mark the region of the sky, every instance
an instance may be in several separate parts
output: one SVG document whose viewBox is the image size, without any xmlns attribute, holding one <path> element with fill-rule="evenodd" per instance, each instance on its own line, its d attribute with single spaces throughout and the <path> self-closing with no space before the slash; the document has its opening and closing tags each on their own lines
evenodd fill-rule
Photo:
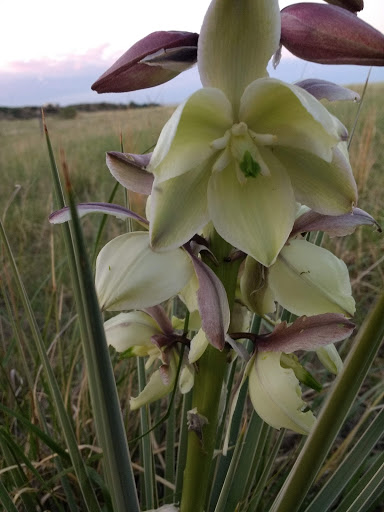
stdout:
<svg viewBox="0 0 384 512">
<path fill-rule="evenodd" d="M 2 0 L 0 10 L 2 24 L 0 32 L 0 106 L 42 105 L 48 103 L 57 103 L 63 106 L 70 104 L 109 101 L 127 103 L 131 101 L 177 104 L 201 86 L 196 67 L 180 75 L 172 81 L 157 87 L 132 93 L 106 94 L 99 95 L 90 89 L 91 84 L 133 44 L 151 32 L 158 30 L 184 30 L 198 33 L 210 0 L 195 0 L 191 2 L 176 0 L 109 0 L 105 2 L 90 0 L 68 0 L 57 4 L 49 0 L 22 0 L 18 1 Z M 360 83 L 365 81 L 369 68 L 356 66 L 324 66 L 300 61 L 284 51 L 282 61 L 276 71 L 270 70 L 271 75 L 290 82 L 306 78 L 323 78 L 342 84 Z M 359 16 L 379 30 L 384 33 L 384 0 L 365 0 L 365 8 Z M 374 69 L 370 81 L 384 81 L 384 67 Z M 280 8 L 293 4 L 295 0 L 279 0 Z"/>
</svg>

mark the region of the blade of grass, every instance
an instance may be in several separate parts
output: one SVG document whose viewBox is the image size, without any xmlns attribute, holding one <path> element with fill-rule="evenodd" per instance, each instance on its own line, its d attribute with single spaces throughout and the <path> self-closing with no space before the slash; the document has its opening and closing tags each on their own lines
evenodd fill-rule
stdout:
<svg viewBox="0 0 384 512">
<path fill-rule="evenodd" d="M 321 510 L 329 510 L 332 504 L 343 491 L 350 481 L 357 473 L 361 472 L 361 467 L 365 462 L 366 458 L 370 456 L 371 451 L 376 444 L 384 434 L 384 408 L 371 423 L 352 450 L 329 479 L 322 487 L 319 492 L 310 504 L 305 510 L 305 512 L 315 512 Z"/>
<path fill-rule="evenodd" d="M 285 430 L 281 429 L 275 442 L 273 448 L 270 453 L 265 464 L 264 463 L 263 471 L 261 475 L 253 492 L 253 496 L 250 502 L 249 507 L 250 510 L 257 510 L 263 491 L 267 483 L 269 476 L 282 442 L 285 435 Z"/>
<path fill-rule="evenodd" d="M 23 489 L 28 487 L 28 479 L 22 468 L 23 461 L 28 463 L 28 468 L 32 470 L 39 479 L 40 475 L 35 471 L 29 460 L 22 452 L 5 430 L 6 429 L 0 428 L 0 450 L 8 467 L 13 467 L 9 474 L 16 489 Z M 40 507 L 40 503 L 36 494 L 24 492 L 21 495 L 21 499 L 26 510 L 33 510 Z"/>
<path fill-rule="evenodd" d="M 0 220 L 0 238 L 3 244 L 11 269 L 25 312 L 32 334 L 32 338 L 34 342 L 46 375 L 49 388 L 52 398 L 72 462 L 87 508 L 91 512 L 100 510 L 95 494 L 88 477 L 86 468 L 78 449 L 77 442 L 72 427 L 71 421 L 66 411 L 61 395 L 60 390 L 46 353 L 44 344 L 26 292 L 9 244 L 3 225 Z"/>
<path fill-rule="evenodd" d="M 253 412 L 245 435 L 241 435 L 241 444 L 236 443 L 236 447 L 218 500 L 216 505 L 215 512 L 224 512 L 230 510 L 235 510 L 237 505 L 243 497 L 252 462 L 256 458 L 260 459 L 261 455 L 259 448 L 263 422 L 257 414 Z M 228 477 L 232 474 L 232 478 Z"/>
<path fill-rule="evenodd" d="M 174 400 L 170 408 L 170 413 L 167 421 L 166 436 L 166 442 L 165 461 L 166 465 L 165 470 L 165 479 L 169 482 L 173 484 L 175 476 L 175 430 L 176 426 L 175 417 L 175 403 Z M 174 497 L 174 491 L 169 488 L 164 488 L 164 503 L 166 504 L 173 503 Z"/>
<path fill-rule="evenodd" d="M 144 484 L 145 507 L 149 509 L 155 508 L 155 499 L 154 495 L 155 483 L 154 477 L 153 456 L 151 443 L 151 439 L 149 435 L 143 435 L 140 441 L 141 443 L 141 456 L 144 469 L 144 476 L 143 474 Z M 137 364 L 139 388 L 139 393 L 143 390 L 146 384 L 145 363 L 143 357 L 137 357 Z M 140 410 L 140 415 L 141 435 L 149 431 L 149 411 L 148 407 L 142 407 Z M 144 508 L 144 503 L 142 503 L 142 504 Z"/>
<path fill-rule="evenodd" d="M 375 500 L 382 491 L 382 484 L 384 480 L 384 461 L 381 465 L 377 471 L 366 485 L 360 492 L 355 500 L 347 510 L 347 512 L 362 512 L 367 510 L 367 504 Z"/>
<path fill-rule="evenodd" d="M 384 335 L 384 293 L 367 317 L 355 339 L 352 349 L 345 363 L 343 372 L 339 375 L 330 391 L 321 411 L 316 424 L 280 492 L 271 508 L 271 512 L 294 512 L 299 509 L 326 457 L 352 405 L 378 351 Z"/>
<path fill-rule="evenodd" d="M 69 179 L 68 168 L 63 158 L 63 169 L 66 181 L 66 189 L 72 218 L 71 227 L 73 250 L 77 264 L 79 285 L 82 305 L 79 309 L 82 337 L 89 382 L 89 386 L 98 436 L 103 452 L 108 483 L 111 489 L 111 495 L 115 512 L 139 511 L 139 507 L 136 488 L 120 406 L 113 370 L 106 340 L 103 322 L 100 311 L 91 268 L 89 263 L 72 189 Z"/>
<path fill-rule="evenodd" d="M 7 491 L 0 479 L 0 500 L 4 507 L 4 510 L 8 512 L 18 512 L 18 511 Z"/>
<path fill-rule="evenodd" d="M 179 502 L 181 498 L 182 485 L 183 481 L 183 475 L 185 467 L 187 452 L 187 438 L 188 434 L 187 417 L 187 413 L 192 407 L 192 392 L 183 395 L 183 401 L 180 424 L 179 442 L 177 458 L 176 476 L 175 483 L 175 502 Z"/>
<path fill-rule="evenodd" d="M 384 453 L 381 453 L 374 462 L 365 474 L 361 476 L 359 480 L 355 485 L 344 498 L 337 508 L 337 512 L 348 512 L 353 505 L 359 497 L 369 485 L 370 481 L 375 478 L 375 475 L 382 470 L 384 463 Z M 382 494 L 382 486 L 378 495 Z M 383 478 L 383 472 L 380 477 Z"/>
<path fill-rule="evenodd" d="M 229 503 L 229 499 L 233 505 L 234 500 L 230 494 L 232 481 L 233 483 L 235 473 L 239 467 L 238 463 L 241 450 L 243 443 L 244 431 L 242 431 L 239 436 L 237 441 L 231 463 L 228 470 L 224 484 L 215 509 L 215 512 L 221 512 L 225 510 L 227 505 Z M 231 511 L 235 510 L 235 507 L 231 506 Z"/>
<path fill-rule="evenodd" d="M 71 208 L 72 228 L 71 232 L 67 224 L 63 225 L 64 238 L 79 317 L 85 359 L 87 366 L 89 381 L 89 386 L 95 417 L 96 426 L 104 456 L 107 477 L 115 512 L 129 510 L 133 512 L 139 512 L 137 495 L 126 437 L 110 358 L 106 341 L 103 323 L 94 286 L 93 277 L 86 251 L 71 187 L 69 182 L 68 171 L 64 160 L 62 165 L 67 173 L 67 191 Z M 51 165 L 52 174 L 57 204 L 60 209 L 65 206 L 64 196 L 56 163 L 53 152 L 47 127 L 43 117 L 43 123 Z"/>
</svg>

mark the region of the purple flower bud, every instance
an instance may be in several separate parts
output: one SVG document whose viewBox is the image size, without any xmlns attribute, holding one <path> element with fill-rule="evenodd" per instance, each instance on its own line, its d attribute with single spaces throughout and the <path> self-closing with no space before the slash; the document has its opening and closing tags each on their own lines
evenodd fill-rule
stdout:
<svg viewBox="0 0 384 512">
<path fill-rule="evenodd" d="M 158 31 L 150 34 L 136 43 L 124 54 L 92 85 L 92 89 L 99 93 L 116 92 L 126 92 L 153 87 L 168 81 L 193 65 L 197 59 L 197 48 L 198 34 L 194 33 L 177 31 Z"/>
<path fill-rule="evenodd" d="M 384 35 L 360 19 L 352 13 L 340 7 L 310 3 L 298 3 L 287 7 L 281 11 L 281 20 L 282 24 L 281 39 L 282 44 L 292 53 L 301 59 L 324 64 L 350 64 L 384 66 Z"/>
<path fill-rule="evenodd" d="M 324 0 L 327 2 L 334 5 L 339 6 L 352 12 L 357 12 L 363 10 L 364 6 L 364 1 L 362 0 Z"/>
</svg>

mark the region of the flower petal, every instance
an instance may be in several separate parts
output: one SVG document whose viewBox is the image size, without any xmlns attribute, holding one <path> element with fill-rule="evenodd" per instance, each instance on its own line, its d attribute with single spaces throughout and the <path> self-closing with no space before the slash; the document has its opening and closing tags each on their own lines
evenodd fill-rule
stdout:
<svg viewBox="0 0 384 512">
<path fill-rule="evenodd" d="M 343 151 L 341 143 L 333 151 L 333 161 L 329 163 L 307 152 L 288 148 L 276 147 L 274 153 L 286 169 L 291 179 L 297 201 L 308 206 L 318 212 L 327 215 L 339 215 L 350 212 L 357 201 L 357 189 L 350 164 L 347 156 Z"/>
<path fill-rule="evenodd" d="M 249 377 L 249 392 L 252 403 L 258 415 L 266 422 L 273 427 L 278 429 L 283 428 L 288 428 L 298 433 L 308 435 L 316 420 L 311 411 L 303 412 L 302 410 L 306 405 L 301 396 L 301 391 L 298 380 L 294 374 L 293 369 L 282 368 L 280 364 L 281 352 L 266 352 L 257 354 L 254 365 L 252 366 Z"/>
<path fill-rule="evenodd" d="M 105 332 L 108 345 L 113 346 L 117 352 L 125 352 L 130 351 L 129 355 L 146 356 L 151 349 L 157 349 L 151 342 L 151 337 L 156 334 L 162 334 L 161 330 L 154 320 L 146 313 L 139 311 L 134 311 L 127 313 L 122 313 L 110 319 L 104 323 Z"/>
<path fill-rule="evenodd" d="M 308 317 L 303 316 L 294 321 L 291 325 L 287 326 L 286 321 L 277 325 L 272 333 L 264 336 L 255 337 L 256 346 L 259 351 L 291 353 L 295 351 L 302 350 L 310 351 L 315 350 L 325 345 L 343 340 L 350 336 L 355 328 L 355 324 L 340 314 L 332 313 L 327 313 Z"/>
<path fill-rule="evenodd" d="M 151 403 L 167 395 L 173 390 L 177 373 L 177 369 L 178 359 L 173 350 L 172 350 L 169 356 L 169 363 L 167 366 L 167 382 L 164 382 L 164 377 L 163 379 L 164 372 L 162 373 L 160 369 L 155 371 L 151 376 L 147 384 L 137 397 L 130 397 L 130 404 L 131 410 L 135 410 L 143 406 Z"/>
<path fill-rule="evenodd" d="M 233 159 L 231 163 L 225 170 L 213 174 L 209 182 L 208 193 L 208 206 L 211 219 L 218 233 L 226 240 L 239 249 L 250 255 L 265 266 L 271 265 L 287 239 L 295 218 L 295 202 L 289 178 L 279 163 L 269 151 L 263 151 L 262 156 L 270 169 L 271 175 L 267 176 L 259 175 L 255 178 L 248 178 L 244 184 L 239 183 L 236 174 L 236 164 Z"/>
<path fill-rule="evenodd" d="M 121 185 L 129 190 L 142 194 L 150 195 L 154 178 L 152 174 L 146 171 L 146 169 L 149 163 L 152 153 L 140 155 L 116 152 L 108 152 L 106 156 L 106 163 L 112 175 Z"/>
<path fill-rule="evenodd" d="M 244 0 L 240 1 L 226 0 L 212 0 L 204 19 L 199 39 L 198 50 L 198 66 L 201 80 L 204 86 L 216 87 L 222 89 L 233 104 L 236 112 L 238 107 L 241 95 L 248 84 L 254 80 L 267 74 L 266 69 L 268 61 L 279 46 L 280 34 L 280 14 L 277 0 Z"/>
<path fill-rule="evenodd" d="M 171 335 L 174 329 L 170 320 L 165 310 L 161 305 L 145 308 L 145 312 L 155 321 L 160 328 L 163 333 L 167 335 Z"/>
<path fill-rule="evenodd" d="M 264 78 L 253 82 L 247 87 L 241 99 L 240 120 L 246 123 L 250 129 L 257 133 L 266 134 L 271 134 L 277 137 L 273 145 L 302 149 L 314 154 L 327 161 L 332 161 L 332 147 L 348 134 L 345 127 L 334 118 L 319 101 L 306 91 L 298 86 L 287 84 L 276 79 Z"/>
<path fill-rule="evenodd" d="M 320 347 L 316 350 L 316 354 L 321 362 L 327 370 L 336 375 L 342 371 L 343 367 L 343 362 L 336 348 L 332 342 L 331 344 Z"/>
<path fill-rule="evenodd" d="M 230 311 L 226 292 L 223 285 L 220 280 L 210 268 L 203 262 L 191 254 L 191 258 L 199 284 L 199 288 L 197 293 L 198 305 L 202 324 L 202 328 L 206 336 L 212 345 L 220 350 L 224 349 L 225 341 L 225 335 L 229 327 L 230 319 Z"/>
<path fill-rule="evenodd" d="M 119 236 L 107 244 L 100 252 L 96 264 L 96 275 L 95 282 L 101 308 L 105 310 L 118 310 L 140 309 L 156 305 L 175 295 L 182 289 L 193 274 L 193 267 L 187 254 L 183 249 L 178 249 L 164 253 L 155 253 L 150 247 L 148 234 L 143 232 L 135 232 Z"/>
<path fill-rule="evenodd" d="M 193 65 L 196 61 L 198 34 L 194 33 L 177 31 L 159 31 L 150 34 L 136 43 L 126 52 L 92 85 L 92 89 L 99 93 L 114 92 L 127 92 L 152 87 L 168 81 L 175 77 L 182 71 Z"/>
<path fill-rule="evenodd" d="M 148 170 L 154 174 L 158 181 L 163 181 L 180 175 L 195 168 L 210 157 L 216 150 L 210 146 L 214 140 L 222 137 L 227 129 L 232 125 L 232 107 L 222 91 L 210 88 L 206 88 L 197 91 L 178 107 L 164 127 L 161 133 L 149 165 Z"/>
<path fill-rule="evenodd" d="M 272 293 L 268 285 L 268 270 L 250 256 L 248 256 L 245 261 L 244 269 L 240 279 L 241 300 L 249 307 L 247 308 L 261 316 L 266 314 L 275 312 L 276 307 Z"/>
<path fill-rule="evenodd" d="M 351 11 L 352 12 L 361 11 L 364 7 L 364 0 L 324 0 L 327 2 L 331 4 L 339 6 Z"/>
<path fill-rule="evenodd" d="M 146 227 L 148 225 L 148 221 L 139 215 L 128 209 L 116 204 L 96 202 L 91 202 L 89 203 L 80 203 L 76 205 L 77 213 L 80 218 L 90 213 L 100 213 L 114 216 L 119 219 L 124 220 L 131 218 L 135 220 Z M 71 213 L 69 207 L 65 207 L 60 210 L 53 212 L 49 217 L 49 222 L 52 224 L 60 224 L 71 220 Z"/>
<path fill-rule="evenodd" d="M 358 93 L 352 90 L 328 81 L 319 79 L 306 79 L 295 83 L 295 85 L 301 87 L 312 95 L 318 100 L 325 99 L 332 102 L 335 101 L 359 101 L 360 97 Z"/>
<path fill-rule="evenodd" d="M 282 250 L 275 264 L 269 270 L 269 284 L 275 299 L 284 307 L 296 315 L 315 315 L 334 312 L 352 316 L 355 311 L 355 303 L 351 293 L 351 287 L 347 268 L 344 262 L 325 249 L 303 240 L 291 240 Z"/>
<path fill-rule="evenodd" d="M 204 331 L 201 328 L 197 333 L 192 339 L 190 345 L 190 349 L 188 357 L 189 363 L 195 363 L 202 355 L 207 347 L 209 343 Z"/>
<path fill-rule="evenodd" d="M 195 372 L 193 366 L 189 364 L 185 364 L 187 365 L 184 365 L 180 373 L 179 382 L 179 388 L 181 393 L 184 394 L 188 393 L 193 388 L 194 382 L 194 378 Z"/>
<path fill-rule="evenodd" d="M 206 225 L 209 220 L 208 214 L 207 195 L 208 182 L 211 174 L 211 158 L 201 165 L 180 176 L 164 181 L 155 180 L 151 197 L 150 216 L 151 222 L 150 227 L 151 245 L 156 250 L 167 250 L 179 247 L 189 240 Z"/>
<path fill-rule="evenodd" d="M 290 52 L 302 59 L 324 64 L 346 64 L 384 66 L 384 35 L 352 13 L 340 7 L 335 6 L 301 2 L 289 6 L 281 11 L 281 42 Z"/>
<path fill-rule="evenodd" d="M 348 235 L 354 232 L 357 226 L 364 225 L 375 225 L 378 231 L 382 232 L 381 226 L 377 223 L 373 217 L 363 210 L 358 208 L 353 208 L 352 212 L 347 214 L 335 216 L 321 214 L 314 211 L 310 210 L 301 215 L 296 220 L 291 235 L 293 237 L 300 233 L 315 231 L 324 231 L 331 237 Z"/>
</svg>

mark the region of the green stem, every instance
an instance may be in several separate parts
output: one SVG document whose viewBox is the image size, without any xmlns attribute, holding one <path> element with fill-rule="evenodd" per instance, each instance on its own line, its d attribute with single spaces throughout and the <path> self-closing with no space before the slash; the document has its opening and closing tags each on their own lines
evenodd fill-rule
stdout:
<svg viewBox="0 0 384 512">
<path fill-rule="evenodd" d="M 188 436 L 187 461 L 184 474 L 182 498 L 180 512 L 203 512 L 206 501 L 206 497 L 209 485 L 209 477 L 216 441 L 218 421 L 218 411 L 220 402 L 222 386 L 226 371 L 227 357 L 227 350 L 225 349 L 221 352 L 209 345 L 204 354 L 199 360 L 199 366 L 194 385 L 192 407 L 197 409 L 198 414 L 205 417 L 208 421 L 202 429 L 202 436 L 200 440 L 195 431 L 189 431 Z M 228 259 L 231 250 L 231 246 L 221 238 L 215 231 L 210 240 L 210 248 L 217 259 L 218 265 L 213 264 L 209 259 L 205 261 L 221 280 L 226 290 L 230 308 L 232 309 L 234 304 L 237 275 L 240 261 L 233 262 Z"/>
</svg>

